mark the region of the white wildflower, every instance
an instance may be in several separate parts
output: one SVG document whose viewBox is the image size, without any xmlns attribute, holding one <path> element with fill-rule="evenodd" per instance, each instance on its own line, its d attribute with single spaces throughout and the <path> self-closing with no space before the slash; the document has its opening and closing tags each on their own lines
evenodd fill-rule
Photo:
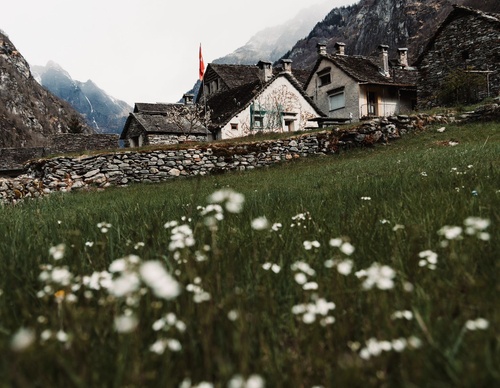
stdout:
<svg viewBox="0 0 500 388">
<path fill-rule="evenodd" d="M 114 322 L 115 330 L 120 333 L 128 333 L 134 331 L 138 324 L 138 320 L 137 319 L 134 315 L 129 315 L 125 314 L 127 315 L 123 315 L 115 317 Z"/>
<path fill-rule="evenodd" d="M 348 242 L 343 242 L 341 246 L 340 247 L 341 252 L 342 252 L 347 255 L 351 255 L 354 251 L 355 249 L 353 245 L 352 245 Z"/>
<path fill-rule="evenodd" d="M 51 255 L 53 259 L 57 261 L 62 259 L 64 256 L 66 247 L 64 243 L 60 243 L 62 244 L 59 244 L 50 248 L 49 250 L 49 254 Z"/>
<path fill-rule="evenodd" d="M 269 229 L 270 224 L 266 217 L 265 216 L 261 216 L 252 220 L 251 225 L 252 229 L 259 231 Z"/>
<path fill-rule="evenodd" d="M 349 275 L 351 273 L 353 266 L 353 261 L 349 259 L 347 259 L 337 263 L 337 271 L 341 274 L 345 276 Z"/>
<path fill-rule="evenodd" d="M 158 261 L 148 261 L 141 264 L 139 271 L 142 279 L 152 290 L 157 297 L 168 300 L 172 299 L 178 296 L 180 292 L 180 287 L 178 282 L 168 273 L 167 273 L 162 264 Z"/>
<path fill-rule="evenodd" d="M 34 343 L 35 339 L 35 334 L 32 329 L 24 328 L 20 328 L 14 335 L 11 339 L 10 346 L 13 351 L 20 352 L 24 351 L 28 348 Z"/>
<path fill-rule="evenodd" d="M 489 323 L 486 319 L 482 318 L 478 318 L 474 320 L 468 320 L 465 324 L 465 328 L 470 331 L 481 330 L 485 330 L 489 327 Z"/>
<path fill-rule="evenodd" d="M 271 230 L 276 231 L 277 231 L 282 228 L 282 224 L 280 223 L 275 223 L 271 226 Z"/>
<path fill-rule="evenodd" d="M 313 248 L 318 248 L 320 247 L 320 243 L 318 241 L 314 240 L 315 241 L 309 241 L 307 240 L 303 242 L 303 245 L 306 250 L 311 250 Z"/>
<path fill-rule="evenodd" d="M 438 232 L 439 235 L 443 235 L 447 240 L 457 240 L 462 238 L 461 234 L 462 234 L 463 229 L 461 227 L 457 226 L 452 226 L 444 225 Z"/>
<path fill-rule="evenodd" d="M 333 247 L 340 247 L 342 245 L 343 241 L 341 238 L 333 238 L 329 240 L 329 245 Z"/>
<path fill-rule="evenodd" d="M 394 288 L 394 283 L 395 271 L 390 267 L 386 265 L 381 265 L 375 262 L 367 269 L 356 272 L 355 275 L 359 278 L 366 277 L 363 283 L 363 288 L 367 290 L 376 287 L 382 290 L 386 290 Z"/>
</svg>

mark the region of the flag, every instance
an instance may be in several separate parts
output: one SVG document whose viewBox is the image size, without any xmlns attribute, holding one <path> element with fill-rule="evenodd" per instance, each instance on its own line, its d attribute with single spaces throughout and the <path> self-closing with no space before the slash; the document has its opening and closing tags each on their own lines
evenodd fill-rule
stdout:
<svg viewBox="0 0 500 388">
<path fill-rule="evenodd" d="M 199 79 L 202 80 L 204 75 L 205 69 L 205 67 L 202 52 L 201 44 L 200 43 L 199 52 Z"/>
</svg>

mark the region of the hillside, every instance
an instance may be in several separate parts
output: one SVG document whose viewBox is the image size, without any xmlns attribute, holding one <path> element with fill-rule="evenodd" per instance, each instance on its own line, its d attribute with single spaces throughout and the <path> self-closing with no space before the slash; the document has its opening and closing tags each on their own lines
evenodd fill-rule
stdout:
<svg viewBox="0 0 500 388">
<path fill-rule="evenodd" d="M 93 131 L 85 122 L 82 116 L 65 101 L 55 96 L 36 82 L 31 73 L 28 63 L 6 35 L 0 29 L 0 147 L 34 147 L 46 145 L 48 135 L 70 132 L 74 130 L 92 133 Z"/>
<path fill-rule="evenodd" d="M 293 60 L 295 68 L 309 68 L 317 59 L 316 46 L 318 42 L 327 43 L 327 51 L 332 51 L 336 42 L 345 42 L 347 55 L 372 55 L 376 50 L 378 45 L 385 44 L 389 46 L 390 54 L 395 54 L 397 48 L 408 47 L 410 63 L 414 61 L 423 49 L 427 41 L 451 10 L 453 3 L 470 6 L 489 12 L 500 12 L 500 2 L 493 0 L 478 1 L 474 0 L 458 0 L 454 1 L 442 0 L 401 0 L 396 3 L 392 0 L 361 0 L 360 2 L 348 7 L 335 8 L 321 21 L 312 29 L 308 36 L 298 41 L 289 52 L 282 56 Z"/>
<path fill-rule="evenodd" d="M 165 183 L 131 184 L 127 188 L 72 192 L 0 208 L 0 233 L 9 244 L 0 244 L 0 268 L 2 332 L 1 350 L 6 356 L 0 365 L 3 387 L 25 387 L 32 380 L 42 387 L 261 387 L 289 387 L 496 387 L 499 381 L 498 295 L 498 266 L 500 209 L 498 156 L 499 132 L 494 122 L 469 125 L 446 125 L 446 131 L 422 131 L 385 146 L 288 161 L 274 167 L 170 181 Z"/>
<path fill-rule="evenodd" d="M 115 99 L 109 95 L 90 80 L 83 82 L 74 80 L 60 65 L 50 60 L 45 66 L 32 66 L 31 70 L 34 77 L 40 84 L 60 98 L 70 103 L 72 107 L 84 116 L 89 126 L 93 127 L 98 133 L 121 133 L 127 117 L 133 108 L 123 101 Z"/>
</svg>

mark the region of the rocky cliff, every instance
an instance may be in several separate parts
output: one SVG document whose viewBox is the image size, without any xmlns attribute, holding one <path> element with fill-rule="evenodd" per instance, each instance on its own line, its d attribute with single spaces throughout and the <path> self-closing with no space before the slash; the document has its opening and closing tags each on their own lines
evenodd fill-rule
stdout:
<svg viewBox="0 0 500 388">
<path fill-rule="evenodd" d="M 31 73 L 29 65 L 10 40 L 4 33 L 0 30 L 0 147 L 34 147 L 48 145 L 47 136 L 60 133 L 66 133 L 74 131 L 88 133 L 94 132 L 85 122 L 82 116 L 65 101 L 55 96 L 36 82 Z"/>
<path fill-rule="evenodd" d="M 396 48 L 405 47 L 409 49 L 409 60 L 411 64 L 420 54 L 429 38 L 452 9 L 452 4 L 460 4 L 491 12 L 500 12 L 500 2 L 496 0 L 388 0 L 360 0 L 357 4 L 347 7 L 335 8 L 321 21 L 312 30 L 308 36 L 298 41 L 290 51 L 282 57 L 292 59 L 295 68 L 310 68 L 317 60 L 316 43 L 322 42 L 327 44 L 327 50 L 331 53 L 336 42 L 345 42 L 347 55 L 374 55 L 379 44 L 387 44 L 390 48 L 390 55 L 395 56 Z"/>
</svg>

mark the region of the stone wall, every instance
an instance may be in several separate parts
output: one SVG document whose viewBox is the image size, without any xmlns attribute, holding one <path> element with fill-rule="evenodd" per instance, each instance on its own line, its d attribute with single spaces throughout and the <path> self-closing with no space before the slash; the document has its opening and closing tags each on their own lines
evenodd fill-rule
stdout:
<svg viewBox="0 0 500 388">
<path fill-rule="evenodd" d="M 433 116 L 421 115 L 391 117 L 364 122 L 355 128 L 327 130 L 315 133 L 298 134 L 286 139 L 251 142 L 240 144 L 208 143 L 183 149 L 162 149 L 146 151 L 122 150 L 91 156 L 69 157 L 58 157 L 33 161 L 27 165 L 28 173 L 23 176 L 12 179 L 0 179 L 0 203 L 14 203 L 25 198 L 39 197 L 57 191 L 66 192 L 77 189 L 105 188 L 112 185 L 121 186 L 135 183 L 160 182 L 183 177 L 192 177 L 238 170 L 243 171 L 272 165 L 294 159 L 311 156 L 336 154 L 354 147 L 365 147 L 399 138 L 409 132 L 423 129 L 430 124 L 445 124 L 457 121 L 453 114 Z M 487 108 L 483 107 L 474 112 L 463 113 L 459 120 L 499 117 L 500 108 L 499 104 L 492 104 Z"/>
<path fill-rule="evenodd" d="M 490 97 L 500 96 L 500 73 L 498 66 L 500 59 L 500 47 L 499 43 L 500 23 L 498 19 L 477 16 L 478 14 L 462 10 L 463 14 L 447 24 L 437 36 L 432 46 L 423 56 L 419 65 L 418 96 L 418 106 L 424 109 L 434 106 L 440 105 L 438 93 L 443 89 L 443 83 L 449 73 L 457 69 L 466 69 L 483 72 L 490 71 L 492 73 L 475 73 L 476 76 L 484 78 L 485 86 L 479 95 L 480 99 L 487 97 L 486 81 L 488 77 Z"/>
<path fill-rule="evenodd" d="M 51 146 L 39 147 L 9 148 L 0 148 L 0 175 L 3 170 L 21 170 L 26 162 L 33 159 L 38 159 L 49 155 L 62 154 L 93 150 L 97 150 L 114 149 L 119 148 L 118 135 L 114 134 L 56 134 L 48 137 L 47 142 Z"/>
<path fill-rule="evenodd" d="M 207 135 L 185 134 L 187 135 L 179 134 L 181 135 L 165 134 L 148 134 L 147 139 L 147 144 L 152 145 L 168 145 L 179 144 L 187 141 L 196 142 L 207 142 Z"/>
</svg>

